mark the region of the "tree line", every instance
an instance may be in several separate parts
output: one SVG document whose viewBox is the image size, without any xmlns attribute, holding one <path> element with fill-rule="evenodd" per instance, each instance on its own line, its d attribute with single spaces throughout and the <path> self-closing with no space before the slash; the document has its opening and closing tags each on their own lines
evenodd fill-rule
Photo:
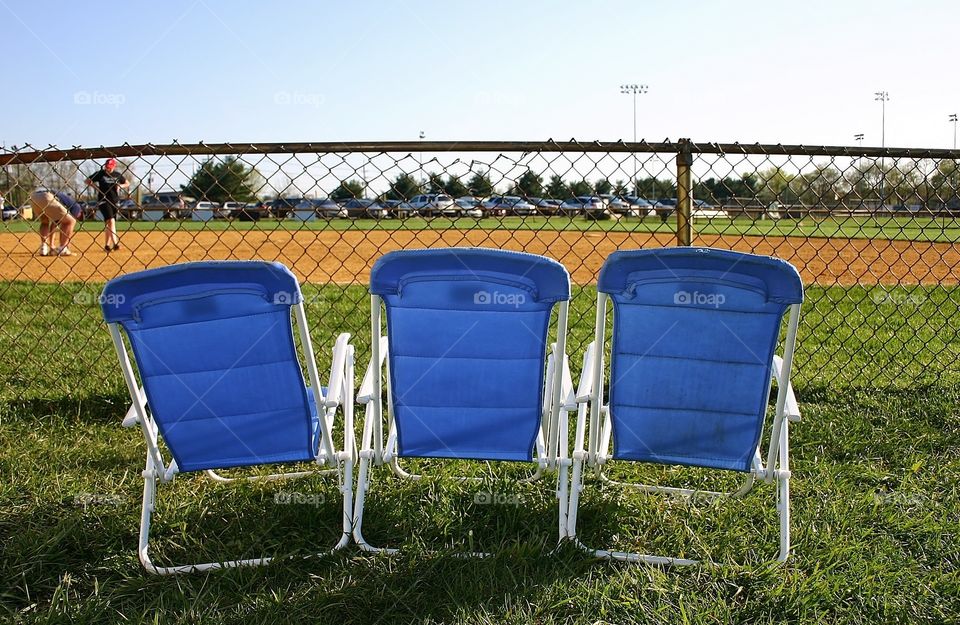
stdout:
<svg viewBox="0 0 960 625">
<path fill-rule="evenodd" d="M 863 202 L 890 204 L 938 203 L 957 202 L 960 185 L 960 163 L 948 160 L 932 161 L 857 159 L 843 172 L 830 164 L 815 165 L 799 174 L 774 166 L 722 177 L 702 177 L 694 182 L 694 197 L 723 205 L 734 198 L 769 203 L 815 205 Z M 559 173 L 545 177 L 528 168 L 516 180 L 494 181 L 488 171 L 476 171 L 463 176 L 433 172 L 422 178 L 402 172 L 389 183 L 388 189 L 370 199 L 403 201 L 423 193 L 445 193 L 455 198 L 465 196 L 486 197 L 497 194 L 563 200 L 573 196 L 609 194 L 620 196 L 634 195 L 653 200 L 677 196 L 675 181 L 652 176 L 638 177 L 631 182 L 620 179 L 566 180 Z M 199 199 L 217 202 L 231 201 L 254 202 L 266 187 L 265 179 L 256 168 L 235 157 L 220 158 L 212 157 L 203 162 L 180 189 L 183 194 Z M 0 194 L 5 196 L 8 204 L 20 205 L 26 202 L 32 189 L 41 186 L 74 189 L 83 193 L 82 180 L 93 171 L 80 171 L 72 162 L 6 166 L 0 172 Z M 334 199 L 362 198 L 369 190 L 363 181 L 352 178 L 341 181 L 329 196 Z M 134 174 L 134 163 L 126 162 L 121 167 L 137 187 L 141 182 Z M 291 194 L 300 194 L 290 183 Z"/>
</svg>

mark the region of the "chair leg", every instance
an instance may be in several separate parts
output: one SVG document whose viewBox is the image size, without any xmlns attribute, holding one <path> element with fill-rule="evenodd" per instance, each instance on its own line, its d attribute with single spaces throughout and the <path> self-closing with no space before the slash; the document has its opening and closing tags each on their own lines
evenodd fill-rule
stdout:
<svg viewBox="0 0 960 625">
<path fill-rule="evenodd" d="M 564 538 L 576 540 L 576 526 L 578 511 L 580 493 L 583 485 L 583 459 L 579 453 L 577 453 L 572 463 L 572 476 L 568 499 L 566 515 L 566 526 L 564 534 Z"/>
<path fill-rule="evenodd" d="M 567 459 L 560 459 L 559 464 L 557 492 L 558 506 L 559 528 L 558 542 L 562 542 L 567 537 L 569 488 L 569 469 L 570 461 Z"/>
<path fill-rule="evenodd" d="M 636 553 L 602 550 L 590 548 L 581 542 L 576 534 L 576 526 L 580 494 L 583 488 L 584 452 L 577 452 L 574 457 L 567 515 L 567 529 L 565 538 L 582 550 L 597 558 L 617 560 L 629 562 L 644 562 L 649 564 L 682 566 L 700 564 L 697 560 L 667 557 Z"/>
<path fill-rule="evenodd" d="M 267 557 L 172 566 L 159 566 L 154 564 L 149 554 L 149 537 L 152 515 L 156 508 L 157 481 L 154 471 L 149 467 L 144 472 L 144 485 L 139 536 L 138 557 L 147 572 L 160 576 L 250 566 L 261 566 L 269 563 L 275 558 Z M 348 485 L 342 488 L 344 496 L 344 504 L 343 533 L 339 541 L 331 550 L 317 555 L 326 555 L 349 545 L 351 522 L 349 513 L 352 490 Z M 352 467 L 345 468 L 346 475 L 352 472 Z"/>
<path fill-rule="evenodd" d="M 334 551 L 345 548 L 349 543 L 351 539 L 353 531 L 353 491 L 352 487 L 353 481 L 353 457 L 351 451 L 347 451 L 345 455 L 343 475 L 343 480 L 341 486 L 341 490 L 343 495 L 342 510 L 342 532 L 341 537 L 337 544 L 333 547 Z"/>
<path fill-rule="evenodd" d="M 367 452 L 361 452 L 358 474 L 356 494 L 354 501 L 354 507 L 352 533 L 354 540 L 362 551 L 389 554 L 391 555 L 397 553 L 398 549 L 377 547 L 369 544 L 362 535 L 362 524 L 366 493 L 370 485 L 369 472 L 371 468 L 371 459 L 372 451 Z"/>
<path fill-rule="evenodd" d="M 777 560 L 784 563 L 789 557 L 791 546 L 791 538 L 790 527 L 791 523 L 790 512 L 790 492 L 789 485 L 790 475 L 789 466 L 788 431 L 789 425 L 788 421 L 784 420 L 781 431 L 780 460 L 780 471 L 776 472 L 777 480 L 777 506 L 780 524 L 780 548 Z"/>
</svg>

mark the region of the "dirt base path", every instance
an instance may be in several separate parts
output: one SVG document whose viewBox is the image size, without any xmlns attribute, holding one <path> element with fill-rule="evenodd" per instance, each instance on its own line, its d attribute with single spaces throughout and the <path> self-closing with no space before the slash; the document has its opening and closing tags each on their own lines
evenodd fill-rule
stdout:
<svg viewBox="0 0 960 625">
<path fill-rule="evenodd" d="M 107 255 L 102 248 L 102 234 L 79 232 L 71 246 L 75 256 L 58 258 L 37 256 L 39 237 L 34 233 L 0 233 L 0 279 L 42 282 L 102 282 L 126 272 L 193 260 L 258 258 L 279 261 L 292 268 L 303 281 L 366 284 L 372 264 L 383 253 L 399 249 L 450 246 L 494 247 L 543 254 L 564 263 L 576 284 L 593 283 L 605 258 L 616 249 L 673 246 L 676 238 L 669 235 L 565 231 L 495 230 L 471 230 L 269 231 L 130 231 L 123 234 L 124 249 Z M 704 235 L 696 238 L 695 244 L 776 256 L 789 261 L 799 268 L 805 283 L 826 285 L 879 284 L 960 284 L 960 246 L 952 244 L 858 239 L 808 239 L 796 237 L 753 237 Z"/>
</svg>

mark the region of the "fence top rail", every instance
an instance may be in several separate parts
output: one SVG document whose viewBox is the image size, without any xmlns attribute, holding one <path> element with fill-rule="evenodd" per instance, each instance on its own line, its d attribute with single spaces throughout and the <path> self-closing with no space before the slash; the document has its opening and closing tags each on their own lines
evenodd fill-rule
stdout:
<svg viewBox="0 0 960 625">
<path fill-rule="evenodd" d="M 865 148 L 857 146 L 808 146 L 800 145 L 697 142 L 682 138 L 676 142 L 612 142 L 568 140 L 560 142 L 549 139 L 545 141 L 431 141 L 371 142 L 195 143 L 150 144 L 89 147 L 74 146 L 65 150 L 53 145 L 43 148 L 30 145 L 6 149 L 6 153 L 0 153 L 0 166 L 49 162 L 123 157 L 264 154 L 289 153 L 378 153 L 455 152 L 518 152 L 641 153 L 736 154 L 740 155 L 858 157 L 877 158 L 960 159 L 960 150 L 904 148 Z"/>
</svg>

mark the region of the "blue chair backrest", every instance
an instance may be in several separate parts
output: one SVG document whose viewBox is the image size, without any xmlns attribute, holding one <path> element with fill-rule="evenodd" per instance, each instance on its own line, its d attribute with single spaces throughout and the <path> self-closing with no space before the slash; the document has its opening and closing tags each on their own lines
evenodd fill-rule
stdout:
<svg viewBox="0 0 960 625">
<path fill-rule="evenodd" d="M 294 274 L 278 262 L 214 261 L 183 264 L 128 274 L 108 282 L 100 299 L 105 321 L 120 324 L 127 333 L 153 417 L 181 471 L 187 471 L 278 462 L 314 459 L 317 442 L 312 393 L 307 393 L 294 342 L 290 318 L 291 306 L 303 300 Z"/>
<path fill-rule="evenodd" d="M 796 269 L 787 262 L 768 257 L 704 248 L 672 248 L 614 252 L 599 273 L 598 290 L 612 297 L 614 312 L 609 400 L 614 436 L 614 458 L 749 471 L 758 443 L 768 402 L 771 359 L 777 344 L 782 318 L 788 306 L 803 301 L 803 287 Z"/>
<path fill-rule="evenodd" d="M 390 388 L 400 456 L 531 461 L 542 410 L 549 319 L 554 303 L 569 300 L 569 276 L 561 263 L 539 256 L 508 251 L 465 248 L 391 252 L 378 260 L 371 273 L 371 292 L 385 300 L 389 341 Z"/>
</svg>

